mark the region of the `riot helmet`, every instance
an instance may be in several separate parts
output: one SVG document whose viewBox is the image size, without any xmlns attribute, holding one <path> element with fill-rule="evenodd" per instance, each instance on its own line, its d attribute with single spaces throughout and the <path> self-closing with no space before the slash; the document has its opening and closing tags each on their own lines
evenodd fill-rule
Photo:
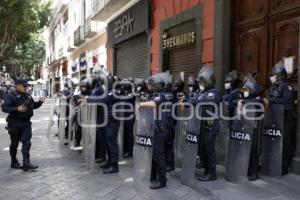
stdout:
<svg viewBox="0 0 300 200">
<path fill-rule="evenodd" d="M 198 84 L 201 91 L 206 90 L 204 89 L 209 89 L 214 87 L 216 82 L 213 69 L 208 65 L 204 65 L 199 72 L 196 80 L 198 81 Z"/>
<path fill-rule="evenodd" d="M 184 81 L 181 79 L 177 79 L 172 85 L 172 91 L 175 92 L 179 92 L 184 90 Z"/>
<path fill-rule="evenodd" d="M 153 75 L 155 76 L 151 76 L 147 81 L 147 85 L 150 92 L 151 91 L 153 93 L 157 93 L 162 92 L 165 87 L 165 82 L 162 78 L 162 77 L 158 75 Z"/>
<path fill-rule="evenodd" d="M 91 91 L 92 87 L 91 80 L 87 78 L 85 79 L 83 79 L 80 84 L 80 91 L 82 95 L 89 95 Z"/>
<path fill-rule="evenodd" d="M 188 77 L 187 83 L 189 90 L 189 92 L 194 92 L 198 89 L 199 85 L 198 87 L 198 82 L 193 75 L 192 75 Z"/>
<path fill-rule="evenodd" d="M 272 84 L 274 84 L 278 82 L 282 82 L 286 81 L 287 77 L 287 72 L 284 65 L 284 62 L 281 60 L 280 62 L 276 63 L 272 70 L 270 77 L 270 80 Z"/>
<path fill-rule="evenodd" d="M 244 83 L 242 88 L 241 91 L 243 97 L 246 98 L 250 96 L 254 96 L 259 95 L 261 88 L 256 81 L 253 76 L 249 73 L 244 79 Z"/>
<path fill-rule="evenodd" d="M 224 85 L 226 90 L 234 89 L 237 88 L 238 84 L 238 78 L 237 71 L 235 70 L 230 72 L 226 75 L 225 79 L 225 83 Z"/>
</svg>

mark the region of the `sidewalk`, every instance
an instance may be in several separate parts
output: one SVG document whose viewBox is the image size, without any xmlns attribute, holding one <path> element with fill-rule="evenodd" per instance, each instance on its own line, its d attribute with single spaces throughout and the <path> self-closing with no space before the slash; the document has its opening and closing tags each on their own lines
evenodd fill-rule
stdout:
<svg viewBox="0 0 300 200">
<path fill-rule="evenodd" d="M 20 170 L 13 170 L 9 169 L 10 161 L 8 148 L 9 142 L 9 137 L 4 127 L 5 125 L 4 114 L 0 113 L 0 199 L 10 200 L 21 199 L 56 199 L 72 200 L 83 199 L 91 200 L 95 199 L 108 200 L 112 199 L 125 200 L 134 199 L 173 200 L 226 199 L 230 200 L 241 199 L 245 200 L 260 199 L 272 200 L 287 199 L 299 199 L 300 195 L 300 177 L 292 174 L 278 179 L 263 177 L 259 180 L 254 182 L 241 185 L 232 184 L 225 181 L 221 172 L 218 181 L 203 183 L 198 182 L 198 187 L 194 189 L 184 186 L 171 173 L 168 177 L 168 188 L 157 191 L 148 190 L 143 194 L 138 194 L 133 188 L 133 179 L 132 175 L 133 165 L 132 160 L 120 161 L 120 173 L 112 175 L 103 175 L 100 168 L 92 172 L 87 170 L 84 163 L 83 155 L 60 146 L 57 138 L 52 135 L 49 140 L 46 136 L 50 106 L 46 106 L 36 111 L 33 120 L 33 134 L 31 156 L 32 154 L 32 162 L 37 163 L 39 167 L 38 171 L 25 173 Z M 18 151 L 19 160 L 21 161 L 21 155 Z"/>
</svg>

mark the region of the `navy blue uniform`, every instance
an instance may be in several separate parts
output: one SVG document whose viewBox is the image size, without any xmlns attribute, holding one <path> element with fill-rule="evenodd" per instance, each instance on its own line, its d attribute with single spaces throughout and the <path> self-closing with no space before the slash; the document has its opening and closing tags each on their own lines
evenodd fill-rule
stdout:
<svg viewBox="0 0 300 200">
<path fill-rule="evenodd" d="M 128 112 L 124 113 L 124 116 L 127 117 L 134 116 L 130 119 L 126 120 L 124 120 L 124 155 L 127 154 L 130 156 L 131 156 L 133 151 L 133 147 L 134 139 L 133 134 L 135 119 L 134 115 L 135 107 L 135 103 L 136 99 L 135 96 L 133 96 L 125 100 L 123 101 L 127 103 L 128 103 L 133 107 L 132 112 Z M 130 107 L 129 106 L 125 106 L 125 109 L 130 109 Z"/>
<path fill-rule="evenodd" d="M 166 95 L 162 93 L 157 93 L 151 97 L 150 96 L 150 101 L 151 101 L 155 102 L 157 110 L 157 115 L 161 114 L 160 119 L 158 116 L 155 122 L 155 127 L 153 143 L 153 154 L 152 173 L 151 177 L 152 181 L 157 180 L 163 182 L 167 181 L 166 180 L 166 156 L 165 147 L 169 137 L 171 137 L 172 124 L 170 122 L 172 121 L 171 110 L 172 102 L 168 99 Z M 165 110 L 170 110 L 170 112 L 160 112 L 159 109 L 160 107 Z"/>
<path fill-rule="evenodd" d="M 218 116 L 211 117 L 209 113 L 214 113 L 216 112 L 214 107 L 210 105 L 201 105 L 202 112 L 201 117 L 208 117 L 212 119 L 202 121 L 201 129 L 200 134 L 200 158 L 205 170 L 205 175 L 211 175 L 212 177 L 216 177 L 216 158 L 215 143 L 217 135 L 220 129 L 219 119 Z M 200 91 L 197 96 L 197 103 L 201 103 L 205 102 L 214 103 L 218 106 L 221 101 L 221 95 L 219 90 L 212 88 L 204 91 Z"/>
<path fill-rule="evenodd" d="M 237 102 L 239 98 L 240 92 L 239 94 L 239 89 L 235 88 L 237 89 L 230 90 L 226 90 L 224 94 L 222 99 L 223 99 L 224 104 L 228 109 L 229 115 L 231 118 L 234 114 L 235 109 L 237 105 Z"/>
<path fill-rule="evenodd" d="M 21 93 L 14 91 L 7 95 L 2 105 L 2 109 L 4 113 L 9 113 L 7 120 L 7 127 L 11 140 L 10 149 L 10 153 L 12 162 L 18 162 L 16 157 L 17 153 L 17 150 L 20 140 L 23 144 L 22 149 L 23 161 L 29 161 L 30 157 L 31 139 L 32 135 L 31 122 L 30 120 L 33 115 L 33 109 L 39 108 L 42 104 L 42 102 L 34 102 L 31 96 L 27 93 Z M 18 112 L 17 107 L 21 105 L 25 105 L 28 110 L 25 112 Z"/>
<path fill-rule="evenodd" d="M 108 163 L 113 167 L 118 167 L 119 152 L 117 139 L 118 135 L 118 132 L 120 124 L 118 120 L 116 120 L 113 116 L 113 106 L 114 104 L 119 102 L 120 101 L 116 98 L 115 98 L 112 92 L 108 92 L 108 94 L 100 97 L 93 97 L 87 98 L 88 102 L 93 102 L 104 103 L 107 107 L 107 116 L 103 116 L 108 118 L 107 119 L 107 124 L 103 127 L 107 147 L 108 153 Z"/>
<path fill-rule="evenodd" d="M 107 149 L 106 138 L 104 133 L 104 127 L 97 127 L 96 130 L 96 141 L 95 158 L 97 159 L 101 159 L 105 160 L 106 159 Z M 96 101 L 92 99 L 96 99 L 103 95 L 104 95 L 104 91 L 101 85 L 100 84 L 96 84 L 94 88 L 92 90 L 91 94 L 89 98 L 89 101 Z M 104 118 L 103 111 L 104 113 L 103 107 L 99 106 L 97 106 L 97 124 L 103 124 L 104 120 Z"/>
<path fill-rule="evenodd" d="M 288 168 L 291 161 L 292 156 L 293 148 L 291 144 L 291 138 L 293 137 L 293 133 L 295 133 L 296 121 L 295 114 L 294 109 L 295 111 L 294 102 L 294 91 L 292 87 L 287 84 L 289 83 L 284 82 L 284 83 L 272 86 L 268 93 L 268 100 L 269 100 L 271 104 L 279 104 L 284 106 L 285 107 L 284 118 L 284 128 L 283 133 L 284 131 L 283 140 L 283 160 L 282 164 L 283 174 L 289 173 L 288 172 Z"/>
</svg>

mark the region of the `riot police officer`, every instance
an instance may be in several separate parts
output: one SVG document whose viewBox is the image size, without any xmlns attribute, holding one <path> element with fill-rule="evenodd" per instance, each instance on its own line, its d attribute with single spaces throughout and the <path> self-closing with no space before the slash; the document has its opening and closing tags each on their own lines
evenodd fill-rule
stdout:
<svg viewBox="0 0 300 200">
<path fill-rule="evenodd" d="M 166 187 L 167 178 L 166 177 L 166 159 L 165 148 L 167 139 L 170 135 L 171 126 L 170 121 L 170 113 L 164 112 L 160 112 L 160 108 L 167 109 L 171 112 L 171 108 L 172 102 L 168 99 L 164 93 L 162 93 L 163 89 L 165 88 L 166 82 L 163 78 L 158 75 L 150 77 L 147 83 L 148 87 L 148 91 L 151 92 L 151 96 L 149 97 L 149 101 L 140 103 L 140 107 L 141 106 L 157 109 L 157 115 L 155 122 L 155 126 L 153 142 L 153 157 L 151 178 L 151 182 L 150 189 L 158 189 Z"/>
<path fill-rule="evenodd" d="M 91 95 L 91 85 L 90 80 L 86 78 L 87 79 L 82 80 L 80 84 L 80 94 L 75 95 L 72 97 L 75 105 L 75 107 L 78 107 L 79 103 L 80 104 L 79 100 L 81 99 L 85 99 L 86 97 Z M 76 127 L 75 132 L 75 142 L 74 147 L 76 148 L 80 147 L 80 145 L 82 137 L 82 128 L 78 122 L 77 121 L 78 112 L 76 108 L 76 114 L 73 120 L 73 124 L 74 123 Z"/>
<path fill-rule="evenodd" d="M 24 171 L 32 170 L 38 168 L 38 166 L 31 163 L 30 160 L 30 153 L 32 132 L 30 119 L 33 115 L 33 109 L 39 108 L 45 100 L 45 97 L 42 97 L 39 102 L 35 102 L 30 95 L 26 92 L 26 88 L 28 85 L 27 79 L 17 79 L 15 82 L 15 91 L 13 91 L 7 95 L 2 106 L 2 111 L 9 114 L 6 120 L 7 120 L 7 129 L 11 139 L 10 149 L 11 163 L 11 168 L 18 169 L 23 168 Z M 17 149 L 20 141 L 22 142 L 23 167 L 22 168 L 17 159 Z"/>
<path fill-rule="evenodd" d="M 96 163 L 106 163 L 107 147 L 104 131 L 104 127 L 97 127 L 96 130 L 96 142 L 95 157 Z M 106 74 L 108 72 L 104 72 L 103 66 L 99 68 L 95 67 L 93 71 L 92 78 L 92 90 L 90 96 L 90 98 L 95 98 L 102 97 L 100 96 L 104 95 L 103 81 L 100 75 L 104 73 Z M 104 120 L 104 111 L 102 106 L 97 106 L 97 124 L 103 124 Z M 104 165 L 100 166 L 103 167 L 103 166 Z"/>
<path fill-rule="evenodd" d="M 238 82 L 237 71 L 232 71 L 228 73 L 225 79 L 225 85 L 224 83 L 225 91 L 225 92 L 223 96 L 223 101 L 229 112 L 229 116 L 232 117 L 234 113 L 234 109 L 236 108 L 239 97 L 240 91 L 238 87 Z"/>
<path fill-rule="evenodd" d="M 283 61 L 280 61 L 274 66 L 270 75 L 271 88 L 269 90 L 267 96 L 268 97 L 264 99 L 264 103 L 268 106 L 272 104 L 284 105 L 284 120 L 283 141 L 282 174 L 284 175 L 288 173 L 288 170 L 291 159 L 290 145 L 291 141 L 291 135 L 295 127 L 294 98 L 294 88 L 287 83 L 287 73 Z"/>
<path fill-rule="evenodd" d="M 136 97 L 132 93 L 134 85 L 133 82 L 128 79 L 124 79 L 120 82 L 121 86 L 120 95 L 124 97 L 123 99 L 122 97 L 122 102 L 127 103 L 123 106 L 126 111 L 123 116 L 127 119 L 125 120 L 124 121 L 124 136 L 123 140 L 124 147 L 123 158 L 129 158 L 133 156 L 133 147 L 134 139 L 133 134 L 135 119 L 134 114 Z"/>
<path fill-rule="evenodd" d="M 201 106 L 201 117 L 204 117 L 201 123 L 200 138 L 200 158 L 204 168 L 204 172 L 203 176 L 199 177 L 198 180 L 203 181 L 212 181 L 217 179 L 216 168 L 216 157 L 215 144 L 216 138 L 220 128 L 219 117 L 215 115 L 211 115 L 211 113 L 216 113 L 215 107 L 211 105 L 205 105 L 205 104 Z M 221 100 L 221 95 L 219 90 L 215 88 L 215 78 L 214 73 L 212 68 L 208 66 L 203 66 L 198 75 L 197 79 L 199 87 L 199 92 L 197 96 L 197 103 L 212 103 L 218 107 Z"/>
<path fill-rule="evenodd" d="M 240 97 L 238 101 L 237 108 L 239 112 L 245 104 L 248 103 L 262 103 L 262 99 L 259 95 L 261 92 L 261 88 L 262 88 L 250 74 L 243 80 L 245 80 L 243 85 L 241 89 Z M 259 178 L 259 138 L 260 130 L 259 121 L 255 121 L 255 126 L 251 140 L 251 148 L 249 165 L 248 172 L 248 178 L 251 182 Z M 256 112 L 255 116 L 258 116 L 262 113 Z M 256 109 L 259 106 L 255 106 Z"/>
<path fill-rule="evenodd" d="M 120 94 L 114 94 L 116 91 L 113 90 L 113 85 L 115 81 L 115 79 L 111 74 L 105 75 L 107 74 L 102 74 L 101 73 L 100 78 L 103 83 L 105 83 L 106 93 L 105 95 L 95 98 L 91 97 L 87 98 L 87 102 L 95 102 L 104 103 L 107 107 L 107 116 L 103 116 L 108 118 L 107 119 L 107 124 L 103 127 L 107 148 L 108 157 L 108 161 L 102 166 L 103 170 L 103 174 L 110 174 L 119 172 L 119 168 L 118 164 L 119 156 L 118 142 L 117 142 L 119 126 L 120 124 L 118 120 L 114 117 L 113 108 L 114 104 L 118 103 L 120 101 L 114 96 Z"/>
<path fill-rule="evenodd" d="M 165 149 L 166 155 L 166 167 L 167 165 L 166 171 L 169 172 L 175 170 L 174 150 L 175 129 L 176 125 L 176 120 L 173 120 L 171 116 L 169 118 L 170 129 L 171 128 L 169 136 L 166 141 Z M 183 100 L 185 95 L 184 92 L 184 81 L 180 78 L 179 78 L 172 84 L 171 93 L 167 93 L 165 94 L 169 102 L 170 100 L 172 103 L 176 103 Z M 175 109 L 176 111 L 177 113 L 177 109 Z"/>
</svg>

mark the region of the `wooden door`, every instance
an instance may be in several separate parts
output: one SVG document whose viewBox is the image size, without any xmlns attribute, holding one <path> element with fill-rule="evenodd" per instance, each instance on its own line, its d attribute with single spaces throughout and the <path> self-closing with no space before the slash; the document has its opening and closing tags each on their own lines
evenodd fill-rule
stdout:
<svg viewBox="0 0 300 200">
<path fill-rule="evenodd" d="M 300 0 L 232 0 L 233 9 L 232 16 L 233 22 L 232 26 L 233 40 L 233 50 L 234 54 L 232 61 L 233 68 L 245 74 L 251 72 L 258 72 L 257 80 L 264 86 L 268 87 L 268 74 L 270 73 L 273 66 L 284 57 L 295 56 L 295 61 L 294 65 L 295 69 L 289 76 L 289 81 L 292 83 L 296 83 L 297 77 L 297 71 L 299 40 L 300 6 Z"/>
</svg>

